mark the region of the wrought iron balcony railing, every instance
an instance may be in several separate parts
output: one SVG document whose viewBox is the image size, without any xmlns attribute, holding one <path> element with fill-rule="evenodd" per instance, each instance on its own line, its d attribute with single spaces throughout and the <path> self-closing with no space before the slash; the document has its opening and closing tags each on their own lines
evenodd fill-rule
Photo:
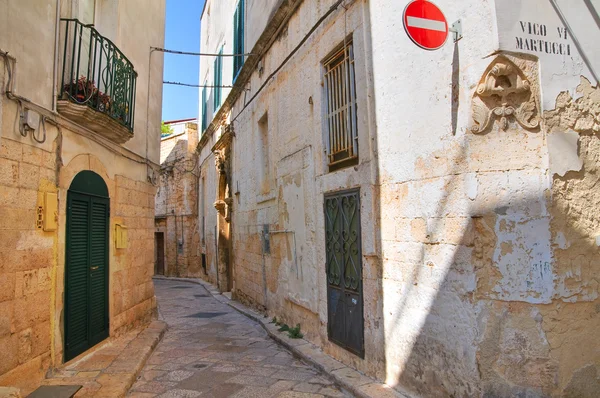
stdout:
<svg viewBox="0 0 600 398">
<path fill-rule="evenodd" d="M 131 135 L 134 126 L 135 95 L 137 74 L 134 70 L 133 65 L 121 51 L 108 39 L 104 37 L 91 25 L 84 25 L 76 19 L 61 19 L 61 35 L 64 39 L 64 47 L 62 57 L 62 81 L 59 93 L 59 102 L 68 102 L 81 106 L 76 110 L 65 105 L 61 108 L 70 116 L 79 117 L 79 122 L 93 125 L 92 130 L 97 130 L 103 127 L 110 129 L 114 123 L 109 120 L 102 120 L 94 115 L 85 114 L 81 109 L 85 106 L 108 116 L 122 126 L 128 129 L 127 135 Z M 125 141 L 132 137 L 125 137 L 121 134 L 117 141 Z"/>
</svg>

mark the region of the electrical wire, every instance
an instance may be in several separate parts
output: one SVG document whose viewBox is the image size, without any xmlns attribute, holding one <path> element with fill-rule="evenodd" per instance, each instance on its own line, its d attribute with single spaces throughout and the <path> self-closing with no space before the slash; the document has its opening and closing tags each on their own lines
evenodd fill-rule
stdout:
<svg viewBox="0 0 600 398">
<path fill-rule="evenodd" d="M 151 47 L 151 50 L 156 51 L 181 55 L 202 56 L 225 57 L 248 56 L 256 55 L 252 53 L 230 54 L 207 53 L 200 53 L 180 51 L 156 47 Z"/>
<path fill-rule="evenodd" d="M 41 118 L 41 122 L 43 133 L 43 137 L 42 139 L 38 139 L 35 134 L 35 130 L 32 131 L 32 136 L 34 140 L 38 143 L 43 144 L 46 140 L 47 134 L 46 130 L 46 126 L 45 122 L 47 117 L 42 115 Z"/>
<path fill-rule="evenodd" d="M 219 86 L 211 85 L 207 85 L 191 84 L 178 82 L 164 81 L 163 80 L 163 84 L 175 85 L 191 87 L 200 88 L 234 88 L 234 86 L 228 85 L 217 85 Z"/>
</svg>

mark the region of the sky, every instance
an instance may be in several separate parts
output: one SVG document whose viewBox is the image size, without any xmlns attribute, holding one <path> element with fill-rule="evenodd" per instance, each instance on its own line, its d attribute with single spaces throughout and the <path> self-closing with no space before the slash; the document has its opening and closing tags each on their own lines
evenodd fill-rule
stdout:
<svg viewBox="0 0 600 398">
<path fill-rule="evenodd" d="M 166 0 L 166 18 L 165 49 L 195 52 L 200 52 L 200 18 L 205 0 Z M 162 120 L 166 121 L 198 117 L 198 88 L 168 85 L 163 85 L 163 101 Z M 199 57 L 193 56 L 170 54 L 164 53 L 164 80 L 193 84 L 198 84 L 199 72 Z"/>
</svg>

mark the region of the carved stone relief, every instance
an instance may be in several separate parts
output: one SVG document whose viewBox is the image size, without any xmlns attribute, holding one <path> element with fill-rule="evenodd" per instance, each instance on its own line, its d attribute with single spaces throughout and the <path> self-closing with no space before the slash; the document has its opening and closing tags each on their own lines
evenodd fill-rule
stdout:
<svg viewBox="0 0 600 398">
<path fill-rule="evenodd" d="M 487 69 L 478 86 L 473 98 L 473 114 L 474 124 L 471 129 L 472 133 L 485 133 L 495 120 L 499 120 L 501 129 L 507 131 L 509 124 L 509 120 L 513 118 L 518 124 L 527 129 L 537 129 L 540 124 L 540 114 L 539 107 L 530 83 L 521 69 L 506 57 L 498 56 Z"/>
<path fill-rule="evenodd" d="M 217 199 L 214 204 L 215 208 L 220 215 L 225 218 L 225 222 L 230 222 L 231 213 L 233 202 L 231 198 L 229 186 L 230 174 L 230 167 L 229 160 L 231 148 L 230 149 L 231 138 L 233 134 L 233 129 L 228 124 L 225 129 L 225 134 L 222 136 L 223 140 L 214 148 L 215 164 L 218 175 L 218 188 Z"/>
</svg>

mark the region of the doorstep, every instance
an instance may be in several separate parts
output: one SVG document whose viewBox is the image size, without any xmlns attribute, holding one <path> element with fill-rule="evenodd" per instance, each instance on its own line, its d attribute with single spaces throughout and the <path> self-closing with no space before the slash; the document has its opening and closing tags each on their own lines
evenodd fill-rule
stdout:
<svg viewBox="0 0 600 398">
<path fill-rule="evenodd" d="M 413 394 L 406 392 L 400 392 L 383 383 L 365 375 L 324 353 L 319 347 L 304 339 L 292 339 L 284 332 L 279 332 L 278 327 L 263 315 L 234 300 L 220 293 L 215 286 L 199 278 L 168 278 L 154 276 L 158 279 L 168 279 L 201 284 L 219 301 L 226 304 L 259 323 L 274 340 L 300 358 L 327 374 L 336 384 L 360 398 L 419 398 Z"/>
<path fill-rule="evenodd" d="M 79 385 L 83 387 L 75 394 L 75 398 L 94 397 L 109 397 L 113 398 L 124 397 L 135 380 L 150 355 L 163 336 L 167 328 L 166 322 L 158 321 L 153 321 L 146 327 L 142 329 L 137 329 L 117 338 L 108 341 L 93 352 L 71 361 L 61 368 L 53 371 L 51 376 L 42 382 L 42 385 Z"/>
</svg>

